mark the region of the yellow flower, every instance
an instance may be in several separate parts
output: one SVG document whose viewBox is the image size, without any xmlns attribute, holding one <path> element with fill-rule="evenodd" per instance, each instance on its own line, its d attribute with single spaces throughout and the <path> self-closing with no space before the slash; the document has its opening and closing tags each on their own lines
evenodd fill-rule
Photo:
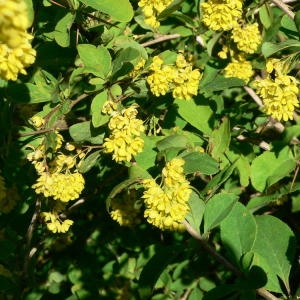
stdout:
<svg viewBox="0 0 300 300">
<path fill-rule="evenodd" d="M 103 146 L 106 153 L 113 153 L 113 159 L 118 162 L 125 161 L 130 161 L 132 157 L 141 152 L 142 152 L 144 145 L 144 141 L 140 136 L 145 130 L 142 120 L 136 118 L 137 112 L 136 105 L 133 105 L 123 110 L 120 112 L 116 112 L 111 118 L 108 125 L 109 129 L 112 131 L 109 137 L 105 139 Z"/>
<path fill-rule="evenodd" d="M 44 220 L 46 223 L 48 230 L 53 232 L 54 233 L 65 233 L 69 230 L 70 226 L 74 223 L 72 220 L 68 219 L 61 221 L 58 216 L 57 213 L 43 212 L 41 214 L 44 219 Z"/>
<path fill-rule="evenodd" d="M 255 81 L 255 85 L 257 92 L 261 97 L 264 105 L 264 110 L 266 114 L 271 116 L 279 121 L 286 121 L 290 119 L 292 120 L 295 107 L 299 107 L 299 101 L 297 97 L 299 90 L 298 86 L 299 82 L 297 81 L 295 77 L 281 74 L 276 74 L 273 80 L 269 75 L 267 78 Z"/>
<path fill-rule="evenodd" d="M 79 173 L 72 173 L 68 174 L 58 173 L 49 174 L 45 172 L 40 175 L 40 176 L 37 180 L 37 182 L 32 186 L 37 194 L 42 194 L 46 197 L 52 197 L 56 200 L 59 200 L 63 202 L 66 202 L 77 199 L 80 195 L 84 187 L 85 182 L 83 176 Z"/>
<path fill-rule="evenodd" d="M 32 117 L 28 120 L 30 124 L 34 126 L 34 127 L 38 129 L 44 126 L 45 122 L 45 120 L 41 117 L 37 115 L 36 115 Z"/>
<path fill-rule="evenodd" d="M 149 223 L 161 229 L 180 230 L 184 229 L 182 223 L 189 209 L 188 202 L 191 192 L 191 188 L 189 182 L 185 179 L 183 167 L 185 161 L 180 158 L 175 158 L 167 163 L 162 172 L 163 176 L 162 186 L 159 186 L 154 179 L 147 179 L 143 181 L 143 183 L 145 190 L 143 196 L 146 208 L 144 214 L 145 217 Z"/>
<path fill-rule="evenodd" d="M 184 58 L 183 54 L 179 53 L 177 56 L 175 66 L 169 65 L 163 65 L 163 61 L 160 57 L 156 56 L 153 58 L 153 62 L 150 66 L 151 73 L 147 78 L 147 83 L 149 84 L 151 92 L 156 96 L 164 95 L 170 91 L 172 91 L 173 98 L 178 98 L 186 100 L 190 100 L 193 96 L 198 94 L 199 79 L 201 79 L 201 75 L 198 69 L 193 69 L 191 64 Z"/>
<path fill-rule="evenodd" d="M 17 80 L 18 73 L 26 74 L 25 68 L 32 64 L 35 60 L 36 51 L 31 47 L 29 42 L 32 38 L 32 36 L 26 32 L 29 25 L 26 7 L 24 0 L 7 0 L 0 2 L 0 78 L 7 80 Z"/>
<path fill-rule="evenodd" d="M 138 75 L 145 65 L 146 61 L 144 58 L 141 58 L 138 63 L 134 66 L 134 69 L 130 72 L 129 76 L 132 77 L 136 77 Z"/>
<path fill-rule="evenodd" d="M 9 47 L 13 48 L 18 47 L 18 43 L 16 43 L 16 39 L 18 42 L 18 35 L 24 32 L 28 29 L 29 25 L 27 14 L 27 8 L 25 2 L 22 0 L 6 0 L 0 2 L 0 40 L 6 43 Z"/>
<path fill-rule="evenodd" d="M 35 57 L 36 53 L 34 49 L 32 49 L 30 44 L 29 44 L 28 40 L 24 40 L 22 44 L 17 48 L 13 49 L 9 48 L 6 44 L 0 44 L 0 77 L 6 80 L 11 80 L 16 81 L 19 73 L 27 75 L 25 68 L 31 65 L 35 61 Z"/>
<path fill-rule="evenodd" d="M 254 73 L 252 67 L 251 62 L 250 62 L 243 59 L 239 60 L 234 60 L 227 65 L 224 70 L 224 76 L 228 78 L 231 77 L 235 77 L 243 80 L 247 83 L 253 75 Z"/>
<path fill-rule="evenodd" d="M 158 28 L 160 26 L 160 22 L 157 20 L 157 16 L 169 5 L 171 4 L 173 0 L 141 0 L 138 2 L 139 8 L 140 6 L 145 17 L 145 23 L 149 25 L 154 28 Z"/>
<path fill-rule="evenodd" d="M 260 32 L 259 33 L 258 23 L 255 23 L 251 24 L 247 24 L 241 27 L 240 25 L 235 26 L 232 30 L 232 34 L 231 34 L 233 41 L 237 44 L 237 48 L 241 51 L 251 54 L 255 52 L 260 44 L 261 44 L 262 38 Z"/>
<path fill-rule="evenodd" d="M 203 15 L 202 20 L 205 25 L 210 29 L 215 31 L 220 30 L 230 30 L 237 25 L 237 21 L 241 18 L 242 14 L 242 8 L 243 0 L 209 0 L 201 4 L 202 13 Z"/>
</svg>

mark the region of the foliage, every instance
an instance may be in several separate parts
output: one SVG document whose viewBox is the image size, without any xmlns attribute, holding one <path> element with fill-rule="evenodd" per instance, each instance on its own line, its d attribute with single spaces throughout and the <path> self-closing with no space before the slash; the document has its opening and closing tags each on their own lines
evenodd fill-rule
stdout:
<svg viewBox="0 0 300 300">
<path fill-rule="evenodd" d="M 300 164 L 299 74 L 300 48 L 300 7 L 296 0 L 287 5 L 282 1 L 211 0 L 205 1 L 162 0 L 101 0 L 9 0 L 0 2 L 0 223 L 0 299 L 190 299 L 297 299 L 300 295 L 299 237 L 300 185 L 298 173 Z"/>
</svg>

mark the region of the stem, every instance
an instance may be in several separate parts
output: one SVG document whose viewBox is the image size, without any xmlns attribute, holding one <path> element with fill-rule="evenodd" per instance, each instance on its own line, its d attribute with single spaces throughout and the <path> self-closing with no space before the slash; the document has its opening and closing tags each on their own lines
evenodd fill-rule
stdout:
<svg viewBox="0 0 300 300">
<path fill-rule="evenodd" d="M 172 34 L 168 35 L 162 35 L 156 38 L 155 39 L 141 44 L 144 48 L 145 47 L 155 44 L 160 43 L 167 40 L 175 39 L 181 37 L 181 35 L 179 34 Z"/>
<path fill-rule="evenodd" d="M 24 262 L 24 266 L 23 268 L 25 275 L 25 277 L 29 277 L 29 266 L 31 259 L 34 255 L 36 253 L 37 249 L 36 247 L 31 247 L 34 229 L 35 229 L 39 214 L 40 214 L 41 206 L 41 199 L 38 197 L 36 201 L 35 210 L 32 217 L 30 224 L 27 231 L 26 238 L 26 254 Z"/>
<path fill-rule="evenodd" d="M 286 14 L 292 19 L 294 19 L 295 15 L 283 1 L 279 0 L 270 0 L 277 6 Z"/>
<path fill-rule="evenodd" d="M 210 245 L 208 243 L 189 223 L 186 220 L 182 223 L 185 225 L 186 229 L 190 235 L 199 241 L 201 246 L 219 262 L 222 264 L 229 270 L 239 277 L 240 277 L 244 274 L 243 273 L 224 257 L 221 255 Z M 259 294 L 259 295 L 268 300 L 278 300 L 280 299 L 276 297 L 272 294 L 266 290 L 262 288 L 260 288 L 255 291 Z"/>
</svg>

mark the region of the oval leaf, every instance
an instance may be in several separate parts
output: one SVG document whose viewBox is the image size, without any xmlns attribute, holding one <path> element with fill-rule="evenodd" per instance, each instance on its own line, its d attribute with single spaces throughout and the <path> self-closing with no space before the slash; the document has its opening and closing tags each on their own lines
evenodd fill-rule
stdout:
<svg viewBox="0 0 300 300">
<path fill-rule="evenodd" d="M 133 9 L 129 1 L 130 0 L 120 0 L 116 1 L 104 0 L 98 1 L 100 0 L 80 0 L 80 2 L 84 3 L 84 4 L 102 12 L 107 14 L 113 18 L 114 20 L 122 22 L 128 22 L 132 19 L 133 15 Z"/>
</svg>

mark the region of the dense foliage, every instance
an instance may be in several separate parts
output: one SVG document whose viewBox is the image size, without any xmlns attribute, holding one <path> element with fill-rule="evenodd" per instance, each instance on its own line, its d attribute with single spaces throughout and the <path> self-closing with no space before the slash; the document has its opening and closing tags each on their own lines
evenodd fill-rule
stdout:
<svg viewBox="0 0 300 300">
<path fill-rule="evenodd" d="M 0 299 L 42 299 L 206 299 L 298 299 L 300 292 L 299 242 L 300 234 L 300 184 L 298 175 L 300 164 L 299 72 L 300 50 L 300 5 L 299 1 L 263 0 L 116 0 L 0 0 Z"/>
</svg>

